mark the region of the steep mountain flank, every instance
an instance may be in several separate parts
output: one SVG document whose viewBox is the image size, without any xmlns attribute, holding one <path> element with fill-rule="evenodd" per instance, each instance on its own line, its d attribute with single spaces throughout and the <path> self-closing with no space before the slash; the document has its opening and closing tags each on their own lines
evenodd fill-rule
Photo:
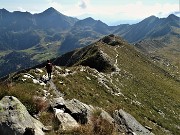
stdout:
<svg viewBox="0 0 180 135">
<path fill-rule="evenodd" d="M 140 51 L 149 57 L 155 63 L 164 69 L 177 79 L 180 80 L 180 44 L 179 46 L 180 38 L 180 28 L 178 28 L 176 32 L 177 33 L 173 35 L 169 34 L 163 37 L 158 38 L 148 39 L 143 40 L 135 44 L 135 47 Z"/>
<path fill-rule="evenodd" d="M 167 17 L 168 18 L 159 19 L 160 24 L 155 27 L 154 31 L 152 27 L 152 31 L 149 35 L 151 36 L 147 36 L 146 39 L 140 41 L 135 44 L 135 46 L 138 50 L 142 52 L 146 55 L 152 59 L 152 61 L 161 67 L 168 72 L 178 80 L 180 80 L 180 55 L 180 44 L 179 46 L 180 38 L 180 28 L 179 17 L 176 16 L 172 14 Z"/>
<path fill-rule="evenodd" d="M 92 18 L 87 18 L 83 20 L 77 21 L 65 38 L 65 40 L 63 41 L 59 51 L 63 53 L 74 50 L 74 49 L 86 46 L 105 35 L 113 33 L 122 37 L 126 40 L 131 43 L 135 43 L 144 39 L 151 39 L 162 38 L 166 36 L 178 36 L 179 22 L 179 17 L 175 16 L 174 14 L 170 15 L 166 18 L 160 18 L 153 16 L 151 16 L 147 18 L 136 24 L 131 25 L 125 24 L 120 25 L 116 26 L 108 26 L 102 22 L 97 20 L 95 20 Z"/>
<path fill-rule="evenodd" d="M 172 14 L 165 18 L 158 18 L 154 16 L 151 16 L 147 18 L 136 24 L 131 25 L 129 26 L 127 25 L 126 31 L 125 31 L 122 33 L 120 28 L 120 32 L 116 31 L 115 32 L 117 33 L 114 33 L 120 35 L 124 38 L 129 42 L 131 43 L 139 41 L 143 39 L 150 38 L 155 38 L 165 36 L 169 34 L 172 35 L 178 35 L 177 30 L 178 29 L 180 28 L 179 19 L 180 18 Z"/>
<path fill-rule="evenodd" d="M 38 14 L 34 14 L 35 22 L 36 20 L 36 25 L 38 26 L 42 29 L 53 29 L 57 31 L 62 31 L 70 29 L 75 23 L 76 21 L 77 23 L 78 19 L 66 16 L 62 14 L 53 8 L 51 8 L 53 7 L 49 8 L 43 12 Z"/>
<path fill-rule="evenodd" d="M 120 39 L 115 39 L 115 37 L 114 35 L 110 35 L 101 39 L 95 43 L 92 44 L 86 47 L 73 51 L 61 56 L 61 57 L 55 60 L 54 62 L 56 65 L 67 66 L 79 65 L 88 66 L 92 68 L 94 68 L 99 71 L 112 71 L 116 70 L 112 59 L 108 55 L 104 53 L 100 47 L 100 45 L 106 44 L 110 46 L 121 45 L 125 43 L 128 44 L 125 41 L 119 38 Z M 66 59 L 66 63 L 65 61 Z M 62 64 L 61 62 L 62 60 Z"/>
<path fill-rule="evenodd" d="M 39 45 L 44 45 L 50 42 L 62 41 L 63 37 L 62 35 L 64 35 L 67 31 L 71 29 L 71 28 L 78 20 L 78 19 L 71 17 L 66 16 L 62 14 L 53 8 L 52 7 L 39 14 L 32 14 L 28 12 L 22 12 L 18 11 L 10 12 L 4 9 L 0 9 L 0 32 L 1 30 L 0 37 L 0 49 L 4 51 L 7 50 L 24 50 Z"/>
<path fill-rule="evenodd" d="M 29 68 L 37 64 L 38 64 L 38 62 L 32 59 L 31 56 L 30 56 L 26 53 L 13 51 L 13 52 L 10 53 L 2 57 L 0 57 L 1 61 L 0 70 L 1 68 L 0 76 L 4 76 L 11 72 L 16 72 L 21 70 L 25 68 Z"/>
<path fill-rule="evenodd" d="M 70 31 L 63 42 L 60 48 L 60 52 L 64 53 L 67 52 L 71 51 L 77 48 L 83 47 L 88 45 L 104 35 L 106 35 L 110 33 L 113 29 L 104 23 L 99 20 L 94 20 L 94 19 L 90 17 L 83 20 L 81 20 L 75 23 L 75 24 Z"/>
<path fill-rule="evenodd" d="M 25 31 L 33 29 L 43 29 L 43 30 L 47 29 L 60 30 L 58 31 L 66 30 L 70 29 L 78 19 L 71 17 L 66 16 L 58 12 L 58 11 L 51 7 L 43 12 L 38 14 L 32 14 L 28 12 L 22 12 L 18 11 L 10 12 L 4 9 L 0 9 L 0 16 L 1 14 L 0 21 L 1 19 L 0 25 L 2 30 L 14 31 L 16 32 L 21 31 Z"/>
</svg>

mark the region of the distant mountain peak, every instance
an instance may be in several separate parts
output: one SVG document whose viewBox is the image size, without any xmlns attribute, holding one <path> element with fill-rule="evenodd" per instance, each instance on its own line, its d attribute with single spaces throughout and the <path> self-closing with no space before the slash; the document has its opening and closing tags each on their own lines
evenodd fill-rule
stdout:
<svg viewBox="0 0 180 135">
<path fill-rule="evenodd" d="M 149 20 L 147 21 L 151 20 L 154 20 L 159 18 L 153 15 L 151 16 L 150 16 L 144 19 L 145 20 Z"/>
<path fill-rule="evenodd" d="M 55 13 L 59 13 L 57 10 L 52 7 L 51 7 L 47 9 L 42 13 L 50 14 Z"/>
<path fill-rule="evenodd" d="M 88 22 L 92 21 L 96 21 L 91 17 L 87 17 L 89 18 L 85 18 L 84 21 L 88 21 Z"/>
<path fill-rule="evenodd" d="M 176 15 L 172 14 L 171 14 L 166 18 L 169 19 L 178 19 L 178 17 Z"/>
<path fill-rule="evenodd" d="M 46 10 L 48 11 L 57 11 L 55 8 L 51 7 Z"/>
<path fill-rule="evenodd" d="M 77 22 L 75 25 L 78 26 L 76 25 L 83 27 L 81 26 L 86 26 L 89 25 L 87 26 L 91 25 L 90 26 L 94 24 L 96 21 L 97 20 L 95 20 L 91 17 L 87 17 L 89 18 L 86 18 Z"/>
<path fill-rule="evenodd" d="M 176 15 L 172 14 L 171 14 L 167 17 L 178 17 Z"/>
<path fill-rule="evenodd" d="M 3 13 L 9 13 L 9 11 L 3 8 L 4 9 L 0 9 L 0 12 Z"/>
</svg>

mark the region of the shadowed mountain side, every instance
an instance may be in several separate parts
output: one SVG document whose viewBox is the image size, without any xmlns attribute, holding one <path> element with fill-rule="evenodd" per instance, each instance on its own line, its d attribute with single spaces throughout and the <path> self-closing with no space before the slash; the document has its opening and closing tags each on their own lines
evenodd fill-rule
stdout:
<svg viewBox="0 0 180 135">
<path fill-rule="evenodd" d="M 62 43 L 60 49 L 59 48 L 60 53 L 65 53 L 74 50 L 74 49 L 86 46 L 98 39 L 104 35 L 110 34 L 112 30 L 113 32 L 113 27 L 111 27 L 102 22 L 98 20 L 94 20 L 94 19 L 90 17 L 83 20 L 81 20 L 75 23 L 75 24 L 65 38 L 65 39 Z"/>
<path fill-rule="evenodd" d="M 3 50 L 13 49 L 18 50 L 22 50 L 30 48 L 39 44 L 41 44 L 46 41 L 47 38 L 56 35 L 56 37 L 50 40 L 56 41 L 59 33 L 64 33 L 71 29 L 71 28 L 78 20 L 78 19 L 71 17 L 66 16 L 62 14 L 53 8 L 50 8 L 39 14 L 32 14 L 28 12 L 22 12 L 18 11 L 10 12 L 4 9 L 0 9 L 0 31 L 1 29 L 0 38 L 0 49 Z M 61 40 L 63 39 L 58 39 Z"/>
<path fill-rule="evenodd" d="M 53 62 L 55 65 L 64 66 L 73 66 L 78 65 L 89 66 L 89 67 L 97 69 L 99 71 L 115 71 L 114 63 L 112 62 L 110 57 L 103 52 L 100 47 L 102 45 L 117 46 L 121 46 L 126 43 L 127 45 L 127 42 L 126 42 L 119 37 L 116 38 L 114 35 L 109 35 L 92 44 L 88 46 L 83 48 L 77 49 L 76 50 L 65 54 L 58 58 Z"/>
<path fill-rule="evenodd" d="M 73 26 L 76 21 L 78 21 L 78 19 L 71 17 L 66 16 L 62 14 L 53 8 L 49 8 L 43 12 L 38 14 L 32 14 L 28 12 L 22 12 L 18 11 L 10 12 L 4 9 L 0 9 L 1 18 L 0 19 L 0 26 L 1 26 L 6 29 L 12 31 L 12 30 L 16 32 L 19 31 L 23 31 L 31 29 L 46 29 L 63 30 L 67 30 L 72 26 Z"/>
<path fill-rule="evenodd" d="M 1 73 L 0 71 L 0 76 L 4 76 L 10 73 L 10 72 L 14 72 L 21 71 L 23 69 L 31 67 L 37 64 L 38 64 L 38 62 L 34 60 L 31 59 L 31 55 L 30 57 L 27 53 L 19 52 L 15 52 L 15 51 L 8 54 L 3 57 L 0 58 L 3 59 L 2 63 L 1 61 L 2 65 L 0 65 Z"/>
<path fill-rule="evenodd" d="M 34 14 L 36 21 L 36 25 L 40 27 L 42 29 L 53 29 L 57 31 L 57 30 L 62 31 L 70 29 L 74 24 L 74 23 L 78 21 L 78 19 L 66 16 L 62 14 L 53 8 L 52 7 L 39 14 Z"/>
</svg>

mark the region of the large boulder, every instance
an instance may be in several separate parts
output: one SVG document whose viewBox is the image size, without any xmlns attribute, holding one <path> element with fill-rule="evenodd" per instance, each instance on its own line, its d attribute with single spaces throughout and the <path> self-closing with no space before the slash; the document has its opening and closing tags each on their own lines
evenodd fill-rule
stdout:
<svg viewBox="0 0 180 135">
<path fill-rule="evenodd" d="M 140 135 L 152 135 L 154 134 L 140 124 L 135 118 L 126 112 L 121 109 L 120 110 L 116 110 L 113 115 L 114 115 L 114 119 L 116 124 L 117 124 L 118 129 L 123 132 L 125 131 L 126 133 L 134 135 L 134 134 L 137 135 L 135 134 Z"/>
<path fill-rule="evenodd" d="M 44 133 L 42 130 L 44 127 L 44 125 L 40 122 L 32 117 L 28 112 L 26 108 L 16 97 L 10 96 L 6 96 L 0 100 L 0 135 L 21 135 L 25 134 L 30 128 L 35 134 L 36 135 L 44 135 Z"/>
<path fill-rule="evenodd" d="M 74 118 L 77 122 L 81 124 L 85 124 L 89 122 L 87 121 L 90 121 L 90 116 L 92 112 L 94 109 L 95 108 L 90 105 L 87 105 L 83 103 L 76 99 L 69 100 L 65 100 L 61 97 L 57 98 L 54 98 L 51 102 L 51 106 L 54 111 L 55 111 L 55 115 L 57 115 L 59 111 L 57 110 L 63 110 L 59 112 L 63 112 L 68 114 Z"/>
<path fill-rule="evenodd" d="M 99 110 L 102 112 L 100 114 L 101 118 L 102 118 L 106 120 L 110 123 L 114 123 L 114 119 L 105 111 L 101 108 L 97 107 L 94 107 L 90 105 L 83 103 L 76 99 L 69 100 L 65 100 L 61 97 L 57 98 L 54 98 L 51 102 L 51 106 L 54 111 L 56 116 L 60 116 L 61 114 L 61 117 L 67 116 L 68 113 L 72 118 L 74 118 L 78 123 L 82 124 L 91 123 L 91 119 L 94 111 Z M 60 119 L 58 118 L 60 122 L 60 123 L 64 123 L 62 118 Z M 66 115 L 64 114 L 65 112 L 66 114 Z M 65 119 L 64 121 L 66 121 Z M 64 125 L 66 125 L 65 123 Z"/>
<path fill-rule="evenodd" d="M 69 100 L 64 100 L 63 97 L 58 97 L 60 98 L 54 98 L 52 99 L 50 104 L 55 116 L 57 121 L 56 122 L 58 127 L 57 128 L 57 129 L 60 128 L 63 130 L 73 130 L 71 129 L 79 127 L 79 123 L 82 124 L 86 124 L 87 122 L 87 111 L 89 112 L 90 109 L 88 105 L 84 104 L 81 102 L 75 99 Z"/>
<path fill-rule="evenodd" d="M 73 100 L 66 100 L 65 103 L 66 109 L 71 113 L 72 117 L 76 119 L 76 121 L 82 124 L 85 124 L 89 122 L 91 117 L 91 115 L 94 109 L 94 107 L 90 105 L 85 104 L 76 99 L 71 99 Z"/>
<path fill-rule="evenodd" d="M 111 115 L 102 109 L 101 110 L 101 115 L 100 113 L 101 118 L 107 121 L 111 124 L 114 124 L 114 119 L 110 116 Z"/>
<path fill-rule="evenodd" d="M 60 126 L 62 130 L 71 130 L 80 126 L 79 125 L 77 122 L 70 114 L 62 112 L 60 112 L 56 114 L 56 119 L 57 117 Z"/>
<path fill-rule="evenodd" d="M 63 106 L 65 102 L 64 98 L 62 97 L 57 97 L 59 98 L 55 98 L 51 99 L 50 104 L 51 107 L 53 108 L 57 108 L 59 106 Z"/>
</svg>

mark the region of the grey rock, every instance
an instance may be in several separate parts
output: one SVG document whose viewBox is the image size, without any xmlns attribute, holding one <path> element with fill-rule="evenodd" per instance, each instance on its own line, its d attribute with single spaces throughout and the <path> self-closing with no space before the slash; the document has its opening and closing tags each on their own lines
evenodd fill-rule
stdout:
<svg viewBox="0 0 180 135">
<path fill-rule="evenodd" d="M 54 108 L 61 105 L 63 106 L 65 102 L 65 100 L 61 97 L 57 97 L 59 98 L 53 98 L 50 103 L 51 107 Z"/>
<path fill-rule="evenodd" d="M 86 124 L 86 123 L 90 122 L 92 111 L 93 113 L 94 108 L 93 106 L 85 104 L 76 99 L 71 99 L 73 100 L 69 100 L 65 101 L 65 105 L 67 110 L 71 113 L 71 115 L 75 120 L 76 118 L 76 121 L 82 124 Z"/>
<path fill-rule="evenodd" d="M 135 118 L 128 113 L 124 111 L 121 108 L 120 110 L 116 110 L 113 115 L 116 125 L 117 123 L 118 128 L 120 131 L 124 131 L 128 134 L 132 135 L 136 134 L 135 135 L 137 134 L 138 135 L 152 135 L 154 134 L 140 124 Z"/>
<path fill-rule="evenodd" d="M 92 124 L 92 116 L 95 110 L 101 110 L 100 117 L 106 120 L 111 124 L 114 124 L 114 119 L 105 111 L 101 108 L 97 107 L 94 107 L 90 105 L 83 103 L 76 99 L 69 100 L 65 100 L 61 97 L 58 98 L 56 98 L 52 99 L 51 104 L 51 106 L 54 111 L 54 113 L 57 119 L 58 127 L 58 129 L 60 125 L 63 130 L 65 130 L 72 129 L 79 126 L 79 124 L 88 124 L 86 123 Z"/>
<path fill-rule="evenodd" d="M 40 122 L 32 117 L 28 112 L 26 109 L 26 108 L 16 97 L 10 96 L 5 96 L 0 102 L 0 135 L 23 135 L 25 131 L 25 129 L 30 128 L 34 129 L 35 133 L 35 135 L 44 135 L 44 133 L 42 130 L 43 127 L 44 129 L 44 125 Z"/>
<path fill-rule="evenodd" d="M 53 127 L 51 126 L 44 126 L 46 127 L 42 128 L 42 131 L 47 132 L 49 132 L 53 130 Z"/>
<path fill-rule="evenodd" d="M 90 105 L 87 105 L 81 102 L 76 99 L 69 100 L 65 100 L 61 97 L 57 98 L 54 98 L 51 102 L 51 106 L 55 113 L 55 116 L 60 110 L 60 112 L 64 111 L 63 112 L 67 113 L 73 117 L 77 122 L 81 124 L 85 124 L 89 122 L 90 120 L 91 115 L 94 109 L 95 108 Z"/>
<path fill-rule="evenodd" d="M 56 114 L 56 118 L 57 118 L 62 130 L 73 130 L 71 129 L 75 128 L 79 127 L 79 125 L 73 117 L 67 113 L 61 112 L 60 112 Z"/>
<path fill-rule="evenodd" d="M 104 110 L 98 107 L 94 107 L 90 105 L 83 103 L 76 99 L 69 100 L 65 100 L 61 97 L 57 98 L 54 98 L 51 102 L 51 106 L 53 109 L 55 113 L 55 115 L 59 114 L 59 112 L 63 112 L 67 113 L 73 117 L 78 123 L 82 124 L 91 123 L 91 118 L 93 113 L 96 109 L 98 110 L 100 109 L 101 111 L 101 112 L 100 116 L 104 119 L 108 121 L 108 122 L 112 124 L 114 123 L 114 119 L 105 111 Z"/>
<path fill-rule="evenodd" d="M 102 111 L 100 115 L 100 116 L 111 124 L 115 123 L 114 122 L 114 120 L 110 115 L 110 114 L 103 110 Z"/>
</svg>

